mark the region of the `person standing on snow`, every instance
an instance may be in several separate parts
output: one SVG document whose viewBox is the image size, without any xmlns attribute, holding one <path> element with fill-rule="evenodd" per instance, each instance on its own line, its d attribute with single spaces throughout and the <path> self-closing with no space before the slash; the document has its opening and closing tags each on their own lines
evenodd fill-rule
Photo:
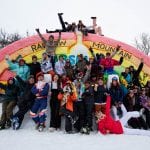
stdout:
<svg viewBox="0 0 150 150">
<path fill-rule="evenodd" d="M 47 106 L 47 98 L 49 90 L 49 84 L 44 81 L 44 74 L 41 72 L 36 75 L 37 81 L 37 82 L 33 87 L 31 90 L 31 91 L 36 97 L 35 101 L 31 109 L 30 114 L 32 118 L 36 124 L 37 125 L 36 127 L 39 131 L 39 132 L 43 131 L 43 130 L 45 127 L 46 116 Z"/>
</svg>

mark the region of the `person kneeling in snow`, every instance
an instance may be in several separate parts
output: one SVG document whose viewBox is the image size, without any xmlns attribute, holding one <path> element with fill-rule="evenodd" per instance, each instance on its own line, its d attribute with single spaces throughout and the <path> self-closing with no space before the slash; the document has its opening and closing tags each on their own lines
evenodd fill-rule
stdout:
<svg viewBox="0 0 150 150">
<path fill-rule="evenodd" d="M 104 115 L 101 111 L 99 114 L 97 114 L 98 121 L 97 119 L 98 127 L 98 129 L 101 133 L 105 135 L 108 134 L 120 134 L 137 135 L 141 135 L 150 136 L 150 131 L 143 130 L 137 129 L 131 129 L 126 127 L 127 123 L 128 120 L 133 117 L 137 117 L 136 118 L 140 116 L 140 113 L 136 111 L 130 112 L 125 112 L 124 111 L 123 116 L 120 120 L 116 121 L 111 117 L 110 112 L 111 97 L 108 95 L 107 94 L 106 107 L 106 111 Z"/>
<path fill-rule="evenodd" d="M 31 90 L 35 83 L 35 80 L 33 75 L 30 75 L 27 81 L 26 82 L 23 80 L 18 76 L 15 77 L 18 83 L 20 89 L 20 93 L 18 97 L 17 105 L 18 107 L 18 111 L 13 115 L 12 120 L 12 126 L 14 130 L 18 130 L 22 124 L 25 114 L 31 109 L 34 103 L 35 96 L 31 91 Z"/>
<path fill-rule="evenodd" d="M 72 81 L 67 81 L 67 83 L 65 87 L 64 87 L 62 92 L 60 92 L 58 96 L 58 100 L 62 101 L 61 102 L 61 106 L 60 113 L 64 114 L 65 118 L 65 129 L 67 133 L 73 133 L 72 130 L 72 124 L 73 126 L 75 122 L 74 118 L 73 109 L 73 102 L 77 100 L 77 96 L 75 88 L 73 87 L 74 85 L 70 82 Z"/>
<path fill-rule="evenodd" d="M 45 126 L 46 116 L 45 112 L 46 114 L 47 108 L 47 98 L 49 90 L 49 84 L 44 81 L 44 74 L 40 72 L 41 73 L 36 74 L 37 82 L 33 88 L 32 87 L 31 91 L 36 97 L 33 107 L 31 109 L 30 114 L 35 123 L 36 123 L 37 127 L 36 127 L 39 131 L 43 131 L 43 130 Z M 39 110 L 39 114 L 38 112 Z"/>
</svg>

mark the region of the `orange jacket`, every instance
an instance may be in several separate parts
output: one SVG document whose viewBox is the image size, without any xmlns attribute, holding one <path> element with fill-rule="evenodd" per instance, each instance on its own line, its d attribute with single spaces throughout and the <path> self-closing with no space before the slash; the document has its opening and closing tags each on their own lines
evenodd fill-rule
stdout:
<svg viewBox="0 0 150 150">
<path fill-rule="evenodd" d="M 73 113 L 73 102 L 77 100 L 77 96 L 75 92 L 71 95 L 68 95 L 67 99 L 66 108 L 68 110 L 72 111 Z M 58 99 L 59 100 L 61 101 L 63 98 L 64 94 L 60 93 L 59 92 Z"/>
</svg>

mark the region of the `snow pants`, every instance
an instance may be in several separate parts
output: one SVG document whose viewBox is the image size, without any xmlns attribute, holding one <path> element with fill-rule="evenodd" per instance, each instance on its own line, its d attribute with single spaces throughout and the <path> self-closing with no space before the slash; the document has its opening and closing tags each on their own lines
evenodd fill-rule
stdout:
<svg viewBox="0 0 150 150">
<path fill-rule="evenodd" d="M 121 122 L 124 133 L 124 134 L 131 135 L 137 135 L 150 136 L 150 131 L 138 129 L 131 129 L 124 126 L 127 124 L 127 123 L 129 119 L 133 117 L 133 118 L 137 118 L 141 116 L 140 115 L 139 112 L 135 111 L 131 112 L 125 112 L 127 113 L 122 115 L 124 116 L 120 119 L 120 123 Z"/>
<path fill-rule="evenodd" d="M 44 124 L 46 120 L 46 116 L 47 106 L 47 99 L 43 98 L 41 99 L 35 99 L 35 101 L 31 109 L 30 114 L 32 118 L 36 124 Z"/>
</svg>

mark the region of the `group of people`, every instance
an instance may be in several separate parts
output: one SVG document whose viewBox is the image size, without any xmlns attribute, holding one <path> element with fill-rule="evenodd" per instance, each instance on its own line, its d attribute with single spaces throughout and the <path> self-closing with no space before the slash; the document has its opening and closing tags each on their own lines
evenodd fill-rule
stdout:
<svg viewBox="0 0 150 150">
<path fill-rule="evenodd" d="M 62 30 L 58 29 L 54 31 L 49 31 L 47 28 L 46 31 L 48 33 L 52 33 L 62 31 L 60 32 L 72 32 L 81 31 L 85 37 L 86 35 L 87 37 L 88 33 L 89 33 L 98 34 L 96 35 L 104 36 L 102 32 L 102 31 L 101 27 L 97 25 L 97 17 L 91 17 L 92 21 L 92 25 L 88 26 L 85 25 L 82 20 L 79 20 L 77 25 L 75 22 L 69 23 L 64 21 L 63 17 L 63 13 L 58 13 L 58 17 L 61 25 L 62 27 L 62 29 L 60 29 Z"/>
<path fill-rule="evenodd" d="M 53 132 L 61 129 L 61 117 L 65 117 L 65 130 L 68 134 L 76 132 L 79 132 L 83 134 L 90 134 L 90 132 L 94 130 L 93 125 L 94 121 L 97 125 L 97 130 L 104 134 L 124 134 L 122 133 L 131 134 L 150 135 L 150 131 L 145 131 L 150 128 L 150 79 L 144 84 L 140 82 L 140 73 L 144 65 L 142 58 L 137 70 L 132 66 L 126 67 L 124 73 L 123 71 L 119 77 L 113 67 L 117 65 L 120 66 L 124 60 L 122 56 L 119 61 L 114 59 L 113 58 L 120 49 L 118 45 L 113 53 L 107 52 L 105 56 L 101 54 L 95 54 L 91 46 L 89 50 L 92 56 L 88 61 L 82 54 L 78 54 L 77 63 L 73 66 L 69 59 L 64 60 L 63 56 L 56 56 L 55 52 L 57 45 L 61 38 L 61 32 L 59 29 L 59 35 L 58 40 L 55 40 L 53 35 L 50 35 L 48 41 L 44 38 L 38 29 L 35 29 L 45 46 L 46 50 L 42 55 L 42 59 L 39 63 L 37 56 L 33 55 L 31 64 L 27 64 L 23 58 L 15 61 L 10 60 L 8 56 L 6 56 L 6 60 L 11 71 L 15 72 L 16 76 L 8 79 L 7 84 L 0 83 L 0 88 L 5 90 L 5 94 L 0 94 L 0 101 L 2 104 L 2 112 L 0 124 L 0 130 L 12 127 L 15 130 L 20 129 L 23 120 L 26 113 L 29 111 L 31 117 L 35 123 L 36 129 L 41 132 L 46 126 L 48 103 L 50 108 L 50 116 L 49 131 Z M 17 106 L 18 108 L 17 112 L 13 113 L 13 109 Z M 62 14 L 59 14 L 59 17 L 62 23 Z M 68 29 L 63 27 L 63 31 L 68 31 Z"/>
</svg>

